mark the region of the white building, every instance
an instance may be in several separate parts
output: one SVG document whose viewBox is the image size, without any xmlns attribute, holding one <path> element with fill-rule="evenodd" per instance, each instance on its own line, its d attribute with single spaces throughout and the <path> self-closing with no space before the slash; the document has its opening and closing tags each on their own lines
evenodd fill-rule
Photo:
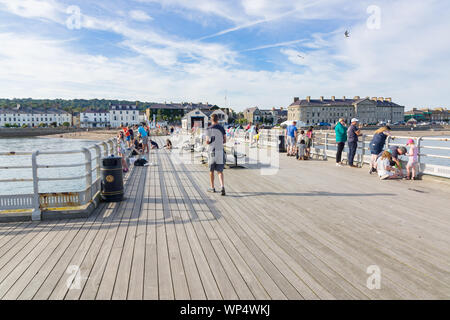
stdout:
<svg viewBox="0 0 450 320">
<path fill-rule="evenodd" d="M 196 109 L 187 113 L 182 119 L 182 128 L 186 130 L 190 130 L 195 127 L 200 128 L 207 128 L 211 123 L 211 116 L 216 113 L 218 117 L 218 123 L 224 127 L 228 122 L 228 115 L 223 111 L 219 109 L 212 111 L 201 111 L 200 109 Z"/>
<path fill-rule="evenodd" d="M 190 130 L 195 127 L 196 128 L 204 129 L 208 127 L 208 121 L 209 119 L 207 115 L 199 109 L 196 109 L 192 111 L 187 113 L 182 119 L 182 129 L 186 130 Z"/>
<path fill-rule="evenodd" d="M 80 112 L 80 128 L 84 128 L 106 127 L 110 126 L 110 112 L 105 110 L 85 110 L 87 111 Z"/>
<path fill-rule="evenodd" d="M 127 105 L 125 106 L 120 105 L 116 106 L 111 106 L 109 111 L 110 117 L 110 121 L 111 127 L 120 127 L 121 125 L 128 126 L 140 123 L 139 122 L 139 109 L 135 106 L 131 106 Z"/>
<path fill-rule="evenodd" d="M 142 122 L 147 123 L 147 120 L 146 113 L 142 111 L 140 111 L 139 114 L 139 122 L 142 123 Z"/>
<path fill-rule="evenodd" d="M 58 126 L 60 126 L 67 122 L 70 125 L 72 125 L 72 115 L 64 110 L 57 108 L 24 108 L 19 105 L 15 108 L 0 108 L 0 127 L 4 127 L 8 125 L 16 125 L 20 127 L 25 125 L 29 127 L 37 127 L 42 124 L 48 126 L 56 124 Z"/>
<path fill-rule="evenodd" d="M 217 114 L 218 118 L 218 123 L 223 126 L 227 125 L 228 123 L 229 116 L 222 110 L 220 109 L 218 109 L 212 112 L 210 111 L 205 111 L 205 114 L 209 116 L 209 123 L 211 123 L 211 117 L 213 114 Z"/>
</svg>

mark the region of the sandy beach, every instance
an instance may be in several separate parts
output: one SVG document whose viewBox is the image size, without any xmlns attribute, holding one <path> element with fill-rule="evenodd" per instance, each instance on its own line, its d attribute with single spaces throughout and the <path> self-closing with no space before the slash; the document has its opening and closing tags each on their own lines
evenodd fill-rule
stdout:
<svg viewBox="0 0 450 320">
<path fill-rule="evenodd" d="M 102 141 L 107 140 L 116 136 L 119 129 L 115 130 L 105 130 L 87 131 L 67 133 L 61 134 L 50 135 L 40 136 L 43 138 L 53 138 L 76 139 L 87 140 Z"/>
</svg>

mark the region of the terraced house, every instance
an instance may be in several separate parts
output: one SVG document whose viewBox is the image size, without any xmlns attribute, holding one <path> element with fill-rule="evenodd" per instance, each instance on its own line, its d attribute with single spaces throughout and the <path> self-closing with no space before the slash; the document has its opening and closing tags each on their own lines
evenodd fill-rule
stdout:
<svg viewBox="0 0 450 320">
<path fill-rule="evenodd" d="M 16 108 L 0 108 L 0 127 L 4 127 L 9 125 L 13 125 L 21 127 L 25 125 L 29 127 L 36 127 L 43 124 L 47 126 L 54 125 L 60 126 L 67 122 L 67 123 L 72 124 L 72 115 L 65 111 L 56 107 L 42 108 L 37 108 L 23 107 L 18 104 Z"/>
<path fill-rule="evenodd" d="M 315 125 L 319 123 L 328 123 L 333 124 L 337 122 L 339 118 L 344 118 L 349 123 L 351 119 L 355 117 L 359 119 L 362 124 L 375 124 L 381 121 L 388 123 L 403 121 L 404 117 L 404 111 L 405 107 L 392 102 L 391 98 L 376 97 L 370 98 L 361 98 L 357 96 L 352 99 L 347 99 L 345 96 L 341 99 L 336 99 L 334 95 L 330 99 L 326 99 L 322 96 L 318 99 L 313 99 L 309 96 L 302 100 L 295 96 L 293 103 L 288 108 L 288 120 L 293 120 L 300 121 L 308 125 Z"/>
</svg>

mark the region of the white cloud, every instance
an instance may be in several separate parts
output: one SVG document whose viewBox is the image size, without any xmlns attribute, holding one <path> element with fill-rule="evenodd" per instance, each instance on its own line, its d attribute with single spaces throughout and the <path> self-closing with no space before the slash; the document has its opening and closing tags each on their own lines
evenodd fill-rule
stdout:
<svg viewBox="0 0 450 320">
<path fill-rule="evenodd" d="M 26 18 L 41 18 L 53 21 L 57 21 L 61 22 L 60 13 L 62 8 L 55 1 L 51 0 L 0 0 L 0 9 L 3 5 L 4 10 L 8 11 L 16 15 Z"/>
<path fill-rule="evenodd" d="M 298 42 L 300 46 L 290 47 L 298 40 L 286 41 L 254 47 L 254 51 L 283 46 L 271 59 L 275 61 L 278 71 L 255 70 L 255 66 L 242 65 L 241 54 L 233 50 L 231 46 L 216 42 L 203 43 L 160 32 L 148 27 L 132 28 L 126 20 L 113 17 L 99 17 L 83 14 L 82 28 L 111 32 L 123 37 L 120 43 L 135 52 L 135 57 L 109 58 L 98 54 L 80 53 L 74 49 L 78 43 L 64 42 L 38 35 L 17 33 L 4 27 L 0 27 L 0 42 L 5 49 L 0 53 L 0 97 L 55 97 L 116 98 L 151 101 L 206 101 L 220 105 L 224 105 L 224 92 L 228 92 L 229 105 L 241 109 L 253 105 L 264 107 L 287 106 L 294 96 L 367 96 L 391 96 L 395 102 L 409 106 L 438 106 L 447 101 L 448 84 L 450 79 L 450 43 L 446 41 L 450 23 L 450 3 L 439 1 L 412 1 L 400 0 L 394 3 L 381 0 L 382 20 L 380 30 L 370 30 L 365 26 L 367 15 L 362 5 L 362 18 L 348 26 L 338 26 L 336 32 L 319 34 L 320 26 L 314 21 L 317 32 L 311 35 L 309 42 Z M 61 5 L 53 0 L 26 0 L 20 6 L 13 0 L 0 0 L 1 8 L 21 17 L 44 19 L 64 24 Z M 293 8 L 289 3 L 272 4 L 266 0 L 237 14 L 241 22 L 268 19 Z M 209 14 L 215 14 L 224 8 L 221 17 L 232 13 L 240 8 L 213 1 L 211 6 L 201 9 Z M 331 9 L 317 12 L 318 8 L 325 8 L 325 1 L 315 1 L 317 8 L 309 7 L 309 17 L 322 16 Z M 174 6 L 182 1 L 164 0 L 165 6 Z M 343 36 L 344 28 L 350 28 L 350 39 Z M 204 1 L 193 1 L 189 7 L 200 6 Z M 331 2 L 334 8 L 339 4 L 337 0 Z M 306 3 L 299 0 L 296 4 Z"/>
<path fill-rule="evenodd" d="M 142 22 L 153 20 L 153 18 L 151 17 L 145 12 L 141 10 L 133 10 L 129 12 L 130 17 L 134 20 Z"/>
</svg>

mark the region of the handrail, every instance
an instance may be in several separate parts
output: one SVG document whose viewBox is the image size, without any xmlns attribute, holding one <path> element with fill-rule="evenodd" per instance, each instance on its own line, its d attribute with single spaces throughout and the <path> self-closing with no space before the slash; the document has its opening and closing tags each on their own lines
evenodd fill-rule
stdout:
<svg viewBox="0 0 450 320">
<path fill-rule="evenodd" d="M 445 165 L 439 165 L 433 164 L 428 161 L 424 162 L 421 157 L 433 159 L 450 159 L 450 156 L 424 152 L 430 150 L 450 151 L 450 147 L 446 146 L 433 146 L 427 145 L 427 142 L 449 142 L 450 138 L 430 137 L 404 136 L 390 136 L 386 141 L 386 147 L 400 145 L 398 141 L 406 139 L 414 139 L 419 150 L 419 155 L 420 171 L 425 174 L 431 174 L 450 178 L 450 167 Z M 326 159 L 327 156 L 335 156 L 336 150 L 332 148 L 335 143 L 335 134 L 334 130 L 329 131 L 327 130 L 316 130 L 314 133 L 312 152 L 318 152 Z M 365 163 L 370 163 L 370 154 L 368 153 L 369 147 L 373 134 L 363 134 L 360 138 L 358 145 L 357 160 L 361 166 Z M 259 145 L 269 147 L 279 143 L 278 136 L 285 136 L 285 130 L 278 130 L 260 129 Z M 248 135 L 245 130 L 238 130 L 232 136 L 234 139 L 248 142 Z"/>
<path fill-rule="evenodd" d="M 78 191 L 78 195 L 76 199 L 83 199 L 81 204 L 85 204 L 92 200 L 99 188 L 100 182 L 100 165 L 99 161 L 102 155 L 107 156 L 115 153 L 116 145 L 116 139 L 113 138 L 106 141 L 100 142 L 88 147 L 73 150 L 51 151 L 42 151 L 38 150 L 31 152 L 0 152 L 0 156 L 16 156 L 31 155 L 31 161 L 32 165 L 20 166 L 0 166 L 0 170 L 15 169 L 32 169 L 32 178 L 19 178 L 1 179 L 0 182 L 33 182 L 33 194 L 27 195 L 0 196 L 0 200 L 9 197 L 15 198 L 20 197 L 28 198 L 33 205 L 32 220 L 41 220 L 41 197 L 39 191 L 39 181 L 62 181 L 86 179 L 86 187 L 82 191 Z M 64 154 L 84 154 L 85 161 L 77 163 L 50 165 L 38 164 L 38 157 L 42 155 L 61 155 Z M 85 166 L 85 173 L 81 175 L 66 177 L 40 177 L 38 173 L 38 169 L 60 168 L 69 168 L 82 167 Z M 61 202 L 57 199 L 50 200 L 45 198 L 46 203 Z M 95 182 L 93 175 L 95 170 L 96 175 Z M 91 150 L 94 150 L 94 155 L 91 155 Z"/>
</svg>

